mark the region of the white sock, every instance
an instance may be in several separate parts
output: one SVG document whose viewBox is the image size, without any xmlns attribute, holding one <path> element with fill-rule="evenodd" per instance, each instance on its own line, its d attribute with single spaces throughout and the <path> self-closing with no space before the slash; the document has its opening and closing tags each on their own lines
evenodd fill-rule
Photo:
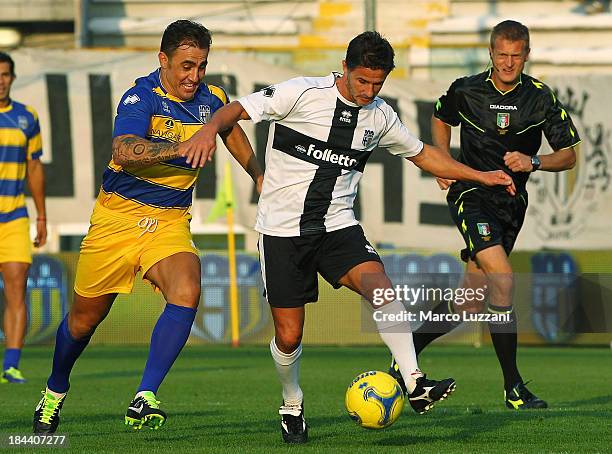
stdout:
<svg viewBox="0 0 612 454">
<path fill-rule="evenodd" d="M 408 321 L 397 321 L 393 317 L 401 316 L 406 311 L 403 305 L 399 300 L 374 309 L 378 312 L 375 320 L 380 336 L 391 352 L 399 368 L 409 393 L 412 393 L 416 386 L 416 379 L 423 375 L 418 366 L 417 356 L 415 351 L 410 324 Z"/>
<path fill-rule="evenodd" d="M 301 344 L 297 347 L 295 351 L 289 354 L 284 353 L 279 350 L 275 342 L 275 337 L 270 342 L 270 349 L 278 374 L 282 387 L 282 394 L 285 405 L 292 406 L 301 405 L 303 400 L 303 393 L 299 385 L 299 375 L 300 357 L 302 352 L 302 348 Z"/>
</svg>

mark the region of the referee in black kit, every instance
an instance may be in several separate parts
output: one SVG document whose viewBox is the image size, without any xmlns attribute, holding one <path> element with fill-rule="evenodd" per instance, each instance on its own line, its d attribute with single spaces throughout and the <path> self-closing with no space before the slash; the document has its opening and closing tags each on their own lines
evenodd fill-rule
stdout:
<svg viewBox="0 0 612 454">
<path fill-rule="evenodd" d="M 513 282 L 512 269 L 508 259 L 524 220 L 528 199 L 525 186 L 530 174 L 536 171 L 557 172 L 573 168 L 576 161 L 575 146 L 581 141 L 569 115 L 548 86 L 523 72 L 530 53 L 529 29 L 518 21 L 506 20 L 494 26 L 490 38 L 491 68 L 482 73 L 455 80 L 444 95 L 436 102 L 432 123 L 433 143 L 449 153 L 452 126 L 461 125 L 459 161 L 480 171 L 503 170 L 513 177 L 517 190 L 515 197 L 498 187 L 485 187 L 475 183 L 437 178 L 438 185 L 444 190 L 449 189 L 447 200 L 451 215 L 465 242 L 466 248 L 461 251 L 461 257 L 467 263 L 464 286 L 475 288 L 487 285 L 489 300 L 488 311 L 495 314 L 507 314 L 507 322 L 489 322 L 492 341 L 503 372 L 506 406 L 511 409 L 547 408 L 547 403 L 528 391 L 518 370 L 516 359 L 517 345 L 516 320 L 512 305 Z M 432 341 L 453 329 L 458 324 L 449 322 L 426 322 L 413 335 L 417 355 Z M 457 311 L 480 312 L 483 305 L 461 305 L 444 302 L 433 310 L 443 315 Z M 543 132 L 555 153 L 537 156 Z M 402 378 L 396 364 L 392 361 L 391 372 L 398 380 Z"/>
</svg>

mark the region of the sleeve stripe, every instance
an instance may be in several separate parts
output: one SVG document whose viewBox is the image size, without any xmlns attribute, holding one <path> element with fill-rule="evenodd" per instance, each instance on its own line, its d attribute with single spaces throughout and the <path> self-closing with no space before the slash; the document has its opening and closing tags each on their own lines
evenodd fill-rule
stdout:
<svg viewBox="0 0 612 454">
<path fill-rule="evenodd" d="M 228 98 L 224 90 L 220 87 L 213 85 L 208 85 L 208 87 L 211 93 L 215 96 L 221 100 L 224 105 L 228 103 Z"/>
</svg>

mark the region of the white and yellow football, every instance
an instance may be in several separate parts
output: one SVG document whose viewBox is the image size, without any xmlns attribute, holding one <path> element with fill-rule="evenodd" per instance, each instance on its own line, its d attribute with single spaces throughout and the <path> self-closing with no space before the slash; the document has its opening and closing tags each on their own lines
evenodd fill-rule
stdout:
<svg viewBox="0 0 612 454">
<path fill-rule="evenodd" d="M 387 373 L 379 371 L 368 371 L 357 376 L 350 385 L 345 395 L 345 405 L 350 417 L 360 426 L 369 429 L 382 429 L 391 425 L 399 418 L 404 406 L 404 394 L 398 382 Z"/>
</svg>

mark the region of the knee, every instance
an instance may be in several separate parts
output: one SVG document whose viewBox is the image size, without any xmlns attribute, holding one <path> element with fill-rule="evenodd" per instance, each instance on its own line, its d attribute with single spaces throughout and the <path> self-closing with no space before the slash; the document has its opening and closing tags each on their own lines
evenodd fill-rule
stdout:
<svg viewBox="0 0 612 454">
<path fill-rule="evenodd" d="M 199 303 L 201 290 L 199 282 L 193 281 L 180 284 L 174 290 L 168 302 L 177 305 L 196 309 Z"/>
<path fill-rule="evenodd" d="M 97 317 L 92 314 L 84 312 L 77 312 L 71 311 L 68 316 L 68 329 L 72 337 L 77 340 L 92 336 L 100 322 Z"/>
<path fill-rule="evenodd" d="M 302 337 L 302 330 L 300 329 L 282 328 L 284 329 L 277 329 L 275 334 L 276 340 L 276 344 L 278 349 L 284 353 L 289 354 L 293 352 L 298 348 L 301 343 Z"/>
</svg>

